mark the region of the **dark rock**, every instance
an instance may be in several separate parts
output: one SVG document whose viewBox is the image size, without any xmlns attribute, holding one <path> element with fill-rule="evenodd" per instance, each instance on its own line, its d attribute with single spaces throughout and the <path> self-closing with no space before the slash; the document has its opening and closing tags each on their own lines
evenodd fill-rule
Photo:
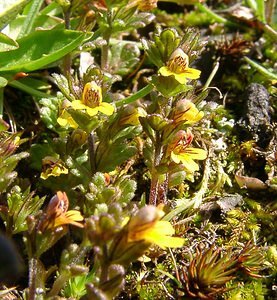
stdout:
<svg viewBox="0 0 277 300">
<path fill-rule="evenodd" d="M 262 148 L 266 148 L 273 136 L 273 132 L 272 128 L 270 124 L 271 120 L 270 114 L 269 95 L 265 87 L 261 85 L 256 83 L 252 83 L 246 88 L 245 92 L 242 97 L 244 101 L 244 107 L 243 105 L 242 115 L 238 122 L 239 134 L 243 140 L 250 140 L 252 139 L 256 141 L 258 146 Z"/>
</svg>

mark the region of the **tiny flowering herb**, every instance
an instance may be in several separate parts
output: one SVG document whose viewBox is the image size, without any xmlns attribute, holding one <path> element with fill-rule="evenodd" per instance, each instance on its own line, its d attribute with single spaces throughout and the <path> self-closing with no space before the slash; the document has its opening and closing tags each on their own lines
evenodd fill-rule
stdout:
<svg viewBox="0 0 277 300">
<path fill-rule="evenodd" d="M 61 160 L 50 156 L 46 156 L 42 161 L 42 171 L 40 177 L 40 178 L 45 180 L 49 177 L 52 176 L 57 177 L 61 175 L 62 174 L 68 174 L 68 169 L 66 168 Z"/>
<path fill-rule="evenodd" d="M 86 83 L 86 84 L 83 91 L 81 100 L 74 100 L 71 104 L 73 109 L 78 110 L 86 110 L 87 114 L 90 116 L 95 116 L 98 112 L 102 112 L 104 114 L 109 116 L 113 114 L 114 110 L 114 108 L 111 104 L 104 102 L 102 102 L 102 90 L 100 86 L 94 81 Z"/>
<path fill-rule="evenodd" d="M 177 48 L 171 55 L 166 65 L 167 66 L 164 66 L 159 69 L 159 73 L 163 76 L 167 77 L 170 76 L 174 76 L 174 77 L 178 82 L 182 84 L 186 84 L 187 80 L 187 78 L 192 79 L 197 79 L 200 77 L 201 71 L 193 68 L 189 68 L 189 59 L 187 54 L 185 54 L 183 50 L 179 48 Z"/>
<path fill-rule="evenodd" d="M 207 152 L 203 149 L 189 147 L 193 139 L 193 135 L 189 129 L 187 131 L 181 130 L 177 133 L 174 139 L 170 144 L 167 149 L 167 156 L 170 156 L 173 162 L 178 163 L 176 164 L 182 163 L 187 171 L 191 173 L 199 170 L 199 165 L 193 160 L 203 160 L 207 158 Z"/>
<path fill-rule="evenodd" d="M 48 229 L 52 229 L 56 227 L 70 224 L 81 228 L 85 226 L 81 223 L 84 219 L 80 212 L 76 210 L 68 210 L 69 205 L 69 201 L 65 192 L 58 191 L 56 195 L 52 197 L 46 209 L 43 217 L 38 226 L 39 230 L 44 231 Z"/>
</svg>

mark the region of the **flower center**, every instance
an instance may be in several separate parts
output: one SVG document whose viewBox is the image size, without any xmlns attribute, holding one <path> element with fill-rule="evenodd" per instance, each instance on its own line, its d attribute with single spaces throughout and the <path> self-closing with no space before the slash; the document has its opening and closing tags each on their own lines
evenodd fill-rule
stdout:
<svg viewBox="0 0 277 300">
<path fill-rule="evenodd" d="M 101 89 L 95 82 L 91 82 L 86 84 L 82 95 L 82 103 L 91 108 L 93 108 L 97 107 L 101 104 L 102 100 L 102 94 Z"/>
<path fill-rule="evenodd" d="M 172 72 L 178 74 L 184 73 L 188 67 L 189 62 L 188 60 L 188 56 L 184 53 L 182 49 L 178 48 L 172 53 L 168 62 L 167 63 L 167 68 Z"/>
</svg>

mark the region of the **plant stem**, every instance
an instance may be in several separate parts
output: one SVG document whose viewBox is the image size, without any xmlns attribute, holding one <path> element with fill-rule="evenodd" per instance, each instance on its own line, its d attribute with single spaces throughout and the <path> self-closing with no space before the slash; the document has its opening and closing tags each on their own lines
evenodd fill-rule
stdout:
<svg viewBox="0 0 277 300">
<path fill-rule="evenodd" d="M 156 168 L 160 163 L 162 154 L 162 148 L 159 135 L 158 136 L 158 132 L 156 135 L 156 143 L 154 153 L 154 159 L 153 166 L 151 172 L 151 183 L 149 199 L 149 203 L 150 205 L 154 205 L 156 206 L 159 199 L 158 198 L 160 184 L 159 175 Z"/>
<path fill-rule="evenodd" d="M 4 88 L 0 88 L 0 117 L 2 120 L 3 114 L 4 99 Z"/>
<path fill-rule="evenodd" d="M 268 24 L 271 24 L 274 13 L 275 6 L 276 4 L 276 0 L 268 0 L 267 3 L 266 16 L 266 20 Z"/>
<path fill-rule="evenodd" d="M 29 261 L 29 287 L 28 300 L 35 300 L 36 298 L 36 285 L 37 267 L 37 259 L 33 257 Z"/>
<path fill-rule="evenodd" d="M 71 88 L 71 84 L 72 85 L 70 76 L 71 64 L 72 60 L 71 59 L 71 54 L 69 53 L 70 54 L 65 55 L 63 59 L 63 71 L 65 75 L 68 80 L 70 88 Z M 69 30 L 71 26 L 70 23 L 71 10 L 72 9 L 68 8 L 64 11 L 64 13 L 65 29 Z"/>
<path fill-rule="evenodd" d="M 266 69 L 266 68 L 252 60 L 247 57 L 244 57 L 245 61 L 248 63 L 259 72 L 269 79 L 277 80 L 277 74 L 271 72 Z"/>
<path fill-rule="evenodd" d="M 8 83 L 10 84 L 7 85 L 14 87 L 23 91 L 35 97 L 40 98 L 51 98 L 52 96 L 48 94 L 41 92 L 31 87 L 20 82 L 20 81 L 15 80 Z"/>
<path fill-rule="evenodd" d="M 215 13 L 210 9 L 206 6 L 200 3 L 196 3 L 195 5 L 201 12 L 205 12 L 208 15 L 216 22 L 225 24 L 228 23 L 228 20 L 222 17 Z"/>
<path fill-rule="evenodd" d="M 150 84 L 149 84 L 143 88 L 136 93 L 122 100 L 118 101 L 115 103 L 116 107 L 118 107 L 123 106 L 123 105 L 132 103 L 139 99 L 144 97 L 151 92 L 154 88 L 154 86 Z"/>
<path fill-rule="evenodd" d="M 203 91 L 204 91 L 208 88 L 210 84 L 217 72 L 219 68 L 219 62 L 218 59 L 214 65 L 213 69 L 206 82 L 204 86 L 203 87 Z"/>
<path fill-rule="evenodd" d="M 100 280 L 100 284 L 102 284 L 108 280 L 108 271 L 109 265 L 108 254 L 106 245 L 104 245 L 103 248 L 103 258 L 101 264 L 101 269 Z"/>
<path fill-rule="evenodd" d="M 93 176 L 94 175 L 96 171 L 95 153 L 95 139 L 94 134 L 92 131 L 88 136 L 88 143 L 89 159 L 91 168 L 91 172 Z"/>
</svg>

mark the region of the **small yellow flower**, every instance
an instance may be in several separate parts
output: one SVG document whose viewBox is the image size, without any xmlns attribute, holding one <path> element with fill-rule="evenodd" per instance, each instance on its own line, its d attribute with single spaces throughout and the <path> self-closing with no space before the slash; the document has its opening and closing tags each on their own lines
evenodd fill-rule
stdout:
<svg viewBox="0 0 277 300">
<path fill-rule="evenodd" d="M 169 60 L 166 65 L 167 66 L 164 66 L 159 69 L 159 73 L 163 76 L 167 77 L 168 76 L 174 76 L 177 81 L 182 84 L 184 84 L 187 82 L 187 78 L 192 79 L 197 79 L 200 77 L 201 71 L 197 70 L 198 69 L 190 68 L 188 67 L 189 63 L 189 59 L 182 49 L 178 48 L 171 55 Z"/>
<path fill-rule="evenodd" d="M 156 244 L 163 249 L 167 247 L 182 247 L 184 243 L 184 239 L 179 237 L 171 237 L 175 232 L 173 226 L 167 221 L 163 221 L 160 219 L 164 216 L 163 207 L 162 205 L 157 206 L 149 205 L 140 209 L 136 215 L 125 221 L 125 224 L 121 230 L 115 237 L 109 251 L 110 259 L 113 263 L 118 264 L 127 265 L 131 262 L 136 260 L 143 256 L 152 244 Z"/>
<path fill-rule="evenodd" d="M 67 108 L 71 106 L 71 104 L 68 100 L 64 100 L 62 104 L 61 111 L 57 120 L 57 122 L 60 126 L 65 127 L 65 126 L 69 126 L 73 128 L 78 128 L 78 125 L 70 114 L 67 110 Z"/>
<path fill-rule="evenodd" d="M 52 176 L 57 177 L 61 175 L 62 174 L 68 174 L 68 169 L 66 168 L 61 160 L 50 156 L 46 156 L 42 161 L 42 171 L 40 177 L 41 178 L 45 180 L 49 177 Z"/>
<path fill-rule="evenodd" d="M 189 147 L 193 139 L 193 137 L 192 133 L 188 130 L 186 131 L 180 130 L 176 135 L 175 139 L 173 141 L 168 147 L 167 151 L 167 155 L 171 157 L 172 161 L 178 164 L 181 163 L 183 164 L 185 168 L 188 172 L 192 173 L 199 170 L 199 165 L 193 160 L 202 160 L 206 159 L 207 155 L 207 153 L 204 149 L 196 148 Z"/>
<path fill-rule="evenodd" d="M 102 91 L 101 87 L 97 85 L 95 81 L 91 81 L 93 82 L 86 83 L 82 95 L 82 99 L 80 100 L 74 100 L 71 104 L 73 109 L 78 110 L 86 110 L 87 114 L 90 116 L 94 116 L 99 112 L 101 112 L 106 115 L 112 115 L 114 111 L 114 107 L 110 104 L 105 102 L 102 102 Z"/>
<path fill-rule="evenodd" d="M 139 117 L 141 116 L 145 116 L 147 115 L 146 111 L 142 108 L 140 107 L 136 108 L 132 106 L 127 106 L 129 107 L 126 107 L 122 114 L 121 119 L 120 117 L 119 123 L 121 126 L 124 125 L 131 125 L 135 126 L 140 125 Z"/>
<path fill-rule="evenodd" d="M 164 213 L 161 206 L 156 207 L 151 205 L 149 205 L 140 209 L 138 213 L 130 219 L 127 225 L 128 236 L 127 240 L 129 243 L 138 242 L 145 242 L 151 244 L 155 244 L 164 249 L 167 247 L 182 247 L 184 243 L 184 239 L 177 237 L 171 237 L 175 232 L 174 227 L 167 221 L 159 220 L 163 217 Z"/>
<path fill-rule="evenodd" d="M 68 210 L 69 205 L 69 201 L 65 192 L 58 191 L 56 195 L 52 197 L 39 224 L 39 230 L 43 231 L 48 229 L 52 229 L 56 227 L 70 224 L 81 228 L 85 226 L 81 223 L 84 219 L 80 212 L 76 210 Z"/>
<path fill-rule="evenodd" d="M 184 99 L 185 100 L 180 100 L 177 104 L 174 111 L 172 119 L 173 119 L 175 124 L 183 123 L 187 124 L 191 124 L 197 122 L 202 119 L 204 115 L 204 111 L 199 111 L 195 105 L 195 104 L 188 100 Z"/>
</svg>

